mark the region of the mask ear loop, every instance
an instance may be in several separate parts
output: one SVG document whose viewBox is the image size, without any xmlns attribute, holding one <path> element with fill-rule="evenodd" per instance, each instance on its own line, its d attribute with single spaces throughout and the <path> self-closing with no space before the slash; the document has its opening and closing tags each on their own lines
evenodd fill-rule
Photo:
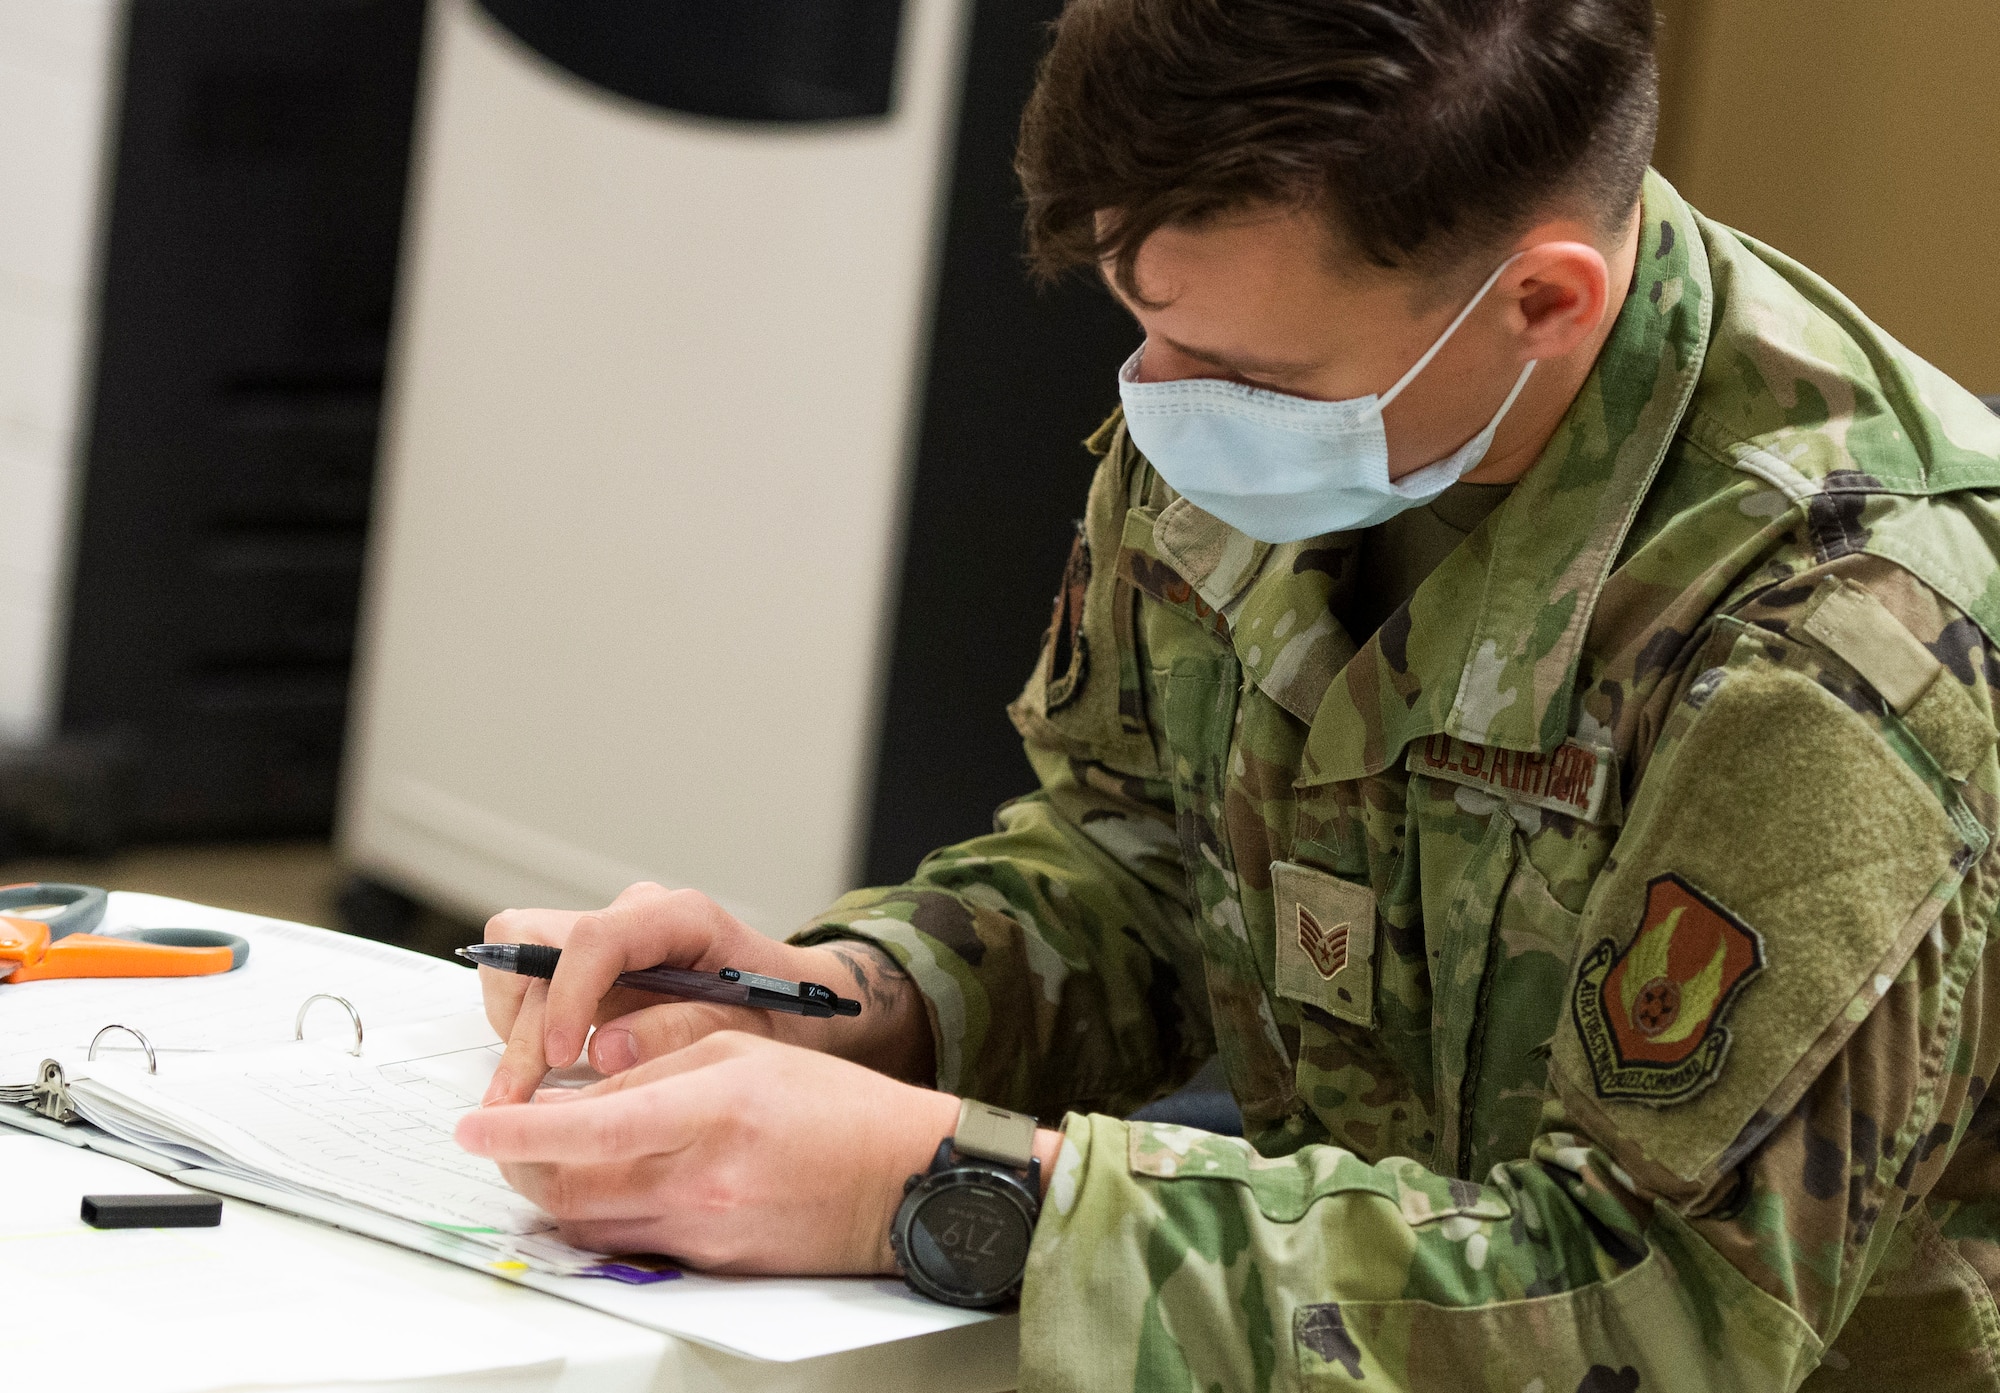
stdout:
<svg viewBox="0 0 2000 1393">
<path fill-rule="evenodd" d="M 1524 252 L 1511 256 L 1497 268 L 1442 334 L 1389 391 L 1379 398 L 1379 405 L 1386 407 L 1428 366 L 1512 265 L 1524 256 Z M 1526 380 L 1525 373 L 1516 389 L 1516 396 Z"/>
<path fill-rule="evenodd" d="M 1497 427 L 1510 411 L 1527 385 L 1529 380 L 1538 364 L 1538 360 L 1531 360 L 1525 366 L 1513 389 L 1503 403 L 1490 429 Z"/>
</svg>

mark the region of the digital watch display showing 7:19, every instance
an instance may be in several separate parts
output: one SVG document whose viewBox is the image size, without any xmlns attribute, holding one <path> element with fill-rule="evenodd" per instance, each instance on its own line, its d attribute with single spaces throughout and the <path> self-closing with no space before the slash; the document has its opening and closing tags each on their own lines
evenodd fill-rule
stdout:
<svg viewBox="0 0 2000 1393">
<path fill-rule="evenodd" d="M 979 1186 L 961 1185 L 938 1194 L 923 1202 L 913 1215 L 908 1235 L 915 1260 L 937 1281 L 966 1293 L 996 1291 L 1009 1286 L 1022 1271 L 1031 1237 L 1030 1224 L 1018 1205 L 999 1192 Z"/>
</svg>

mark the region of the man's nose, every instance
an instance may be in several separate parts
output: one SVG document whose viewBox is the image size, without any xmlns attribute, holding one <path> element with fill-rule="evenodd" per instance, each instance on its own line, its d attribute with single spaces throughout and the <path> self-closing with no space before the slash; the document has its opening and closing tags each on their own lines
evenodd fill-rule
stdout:
<svg viewBox="0 0 2000 1393">
<path fill-rule="evenodd" d="M 1139 382 L 1162 382 L 1201 378 L 1212 378 L 1222 380 L 1238 380 L 1233 374 L 1176 350 L 1170 345 L 1148 337 L 1144 342 L 1140 360 L 1133 374 L 1133 380 Z"/>
</svg>

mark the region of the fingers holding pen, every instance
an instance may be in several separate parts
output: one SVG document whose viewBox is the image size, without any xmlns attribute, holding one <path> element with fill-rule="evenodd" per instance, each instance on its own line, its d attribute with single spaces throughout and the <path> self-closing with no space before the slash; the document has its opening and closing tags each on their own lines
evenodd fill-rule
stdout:
<svg viewBox="0 0 2000 1393">
<path fill-rule="evenodd" d="M 560 911 L 508 909 L 492 916 L 485 926 L 483 938 L 486 943 L 537 943 L 561 947 L 577 915 Z M 482 968 L 479 972 L 479 983 L 488 1020 L 502 1038 L 511 1038 L 531 978 Z"/>
<path fill-rule="evenodd" d="M 770 1014 L 733 1006 L 691 1002 L 651 1006 L 601 1021 L 589 1044 L 590 1063 L 601 1073 L 622 1077 L 636 1065 L 669 1057 L 718 1032 L 734 1031 L 772 1036 L 775 1018 Z"/>
<path fill-rule="evenodd" d="M 607 908 L 589 913 L 510 909 L 488 923 L 488 942 L 544 943 L 561 948 L 561 957 L 532 1022 L 540 1031 L 539 1050 L 531 1055 L 513 1044 L 530 1019 L 521 1013 L 526 980 L 486 970 L 488 1014 L 499 1031 L 510 1038 L 508 1099 L 526 1097 L 529 1090 L 519 1080 L 533 1063 L 559 1069 L 575 1064 L 588 1042 L 591 1064 L 604 1073 L 617 1073 L 637 1063 L 681 1050 L 702 1035 L 733 1028 L 776 1037 L 782 1024 L 796 1030 L 800 1022 L 755 1011 L 690 1002 L 660 1007 L 660 995 L 616 986 L 620 974 L 660 966 L 707 970 L 730 965 L 786 976 L 788 950 L 768 941 L 702 894 L 643 882 L 627 888 Z M 593 1040 L 591 1024 L 605 1027 Z"/>
<path fill-rule="evenodd" d="M 629 887 L 607 909 L 580 916 L 570 931 L 549 993 L 544 1049 L 550 1067 L 563 1068 L 576 1061 L 584 1045 L 588 1029 L 621 973 L 657 966 L 694 966 L 708 957 L 734 922 L 709 899 L 693 891 L 671 891 L 648 882 Z"/>
</svg>

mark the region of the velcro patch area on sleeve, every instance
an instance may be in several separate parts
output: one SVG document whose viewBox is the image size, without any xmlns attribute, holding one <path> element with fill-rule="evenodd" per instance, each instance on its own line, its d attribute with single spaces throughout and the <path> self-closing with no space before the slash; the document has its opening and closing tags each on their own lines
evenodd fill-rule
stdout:
<svg viewBox="0 0 2000 1393">
<path fill-rule="evenodd" d="M 1632 805 L 1612 865 L 1590 895 L 1567 1012 L 1554 1041 L 1553 1076 L 1573 1119 L 1629 1167 L 1697 1190 L 1713 1182 L 1716 1163 L 1756 1118 L 1784 1116 L 1860 1018 L 1849 1006 L 1870 996 L 1878 973 L 1893 977 L 1957 885 L 1963 838 L 1939 801 L 1868 722 L 1806 674 L 1769 659 L 1770 634 L 1739 640 L 1721 679 L 1698 709 L 1684 704 L 1669 723 Z"/>
<path fill-rule="evenodd" d="M 1135 602 L 1115 563 L 1130 514 L 1125 498 L 1132 454 L 1120 435 L 1114 434 L 1098 471 L 1053 604 L 1050 624 L 1034 669 L 1007 713 L 1025 741 L 1144 776 L 1157 768 L 1157 752 L 1150 732 L 1136 713 L 1137 674 L 1131 632 Z"/>
</svg>

